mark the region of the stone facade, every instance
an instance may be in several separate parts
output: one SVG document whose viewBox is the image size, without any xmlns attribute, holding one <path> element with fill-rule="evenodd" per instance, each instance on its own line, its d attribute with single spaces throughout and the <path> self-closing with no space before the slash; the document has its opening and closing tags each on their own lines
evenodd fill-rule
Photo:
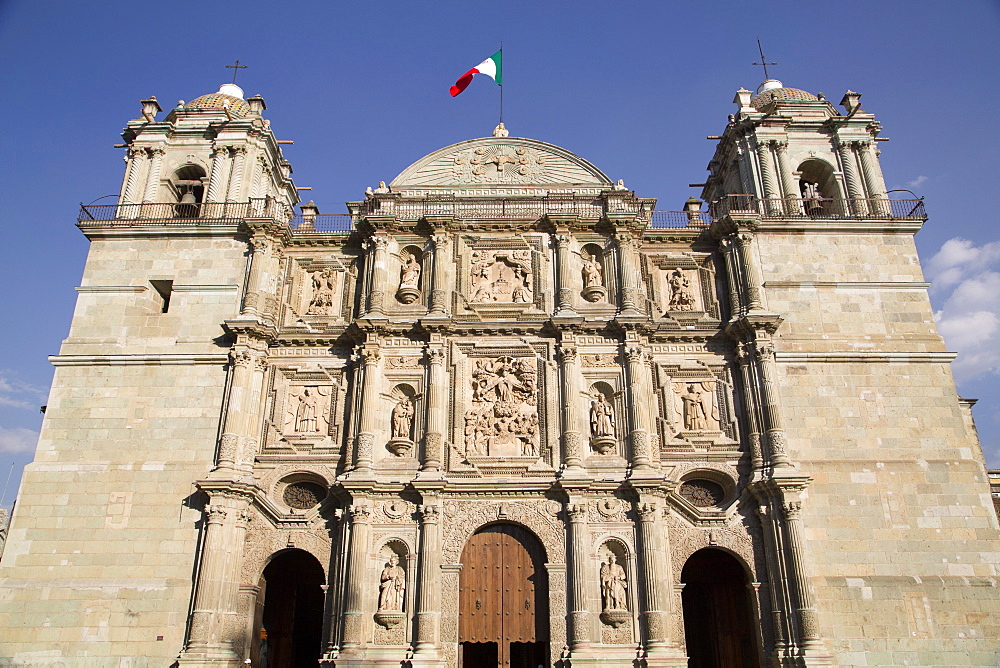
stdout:
<svg viewBox="0 0 1000 668">
<path fill-rule="evenodd" d="M 874 147 L 881 127 L 848 91 L 842 115 L 827 100 L 770 81 L 758 97 L 739 90 L 702 194 L 711 211 L 662 212 L 566 149 L 498 132 L 441 149 L 419 160 L 337 217 L 321 215 L 311 203 L 292 216 L 297 194 L 258 97 L 247 100 L 231 85 L 156 119 L 155 99 L 126 127 L 127 165 L 118 205 L 85 209 L 79 223 L 92 245 L 70 331 L 61 350 L 35 461 L 27 469 L 0 567 L 0 665 L 232 666 L 261 661 L 261 628 L 274 619 L 281 558 L 296 554 L 317 566 L 314 659 L 327 666 L 457 666 L 467 649 L 460 631 L 470 539 L 488 527 L 512 526 L 533 536 L 544 654 L 550 666 L 686 666 L 689 655 L 732 665 L 996 665 L 1000 627 L 998 520 L 968 406 L 956 393 L 912 240 L 924 220 L 922 203 L 888 199 Z M 699 563 L 731 564 L 738 586 L 711 605 L 695 599 Z M 738 619 L 703 642 L 704 623 Z M 283 652 L 274 625 L 268 651 Z M 739 635 L 739 648 L 718 638 Z"/>
</svg>

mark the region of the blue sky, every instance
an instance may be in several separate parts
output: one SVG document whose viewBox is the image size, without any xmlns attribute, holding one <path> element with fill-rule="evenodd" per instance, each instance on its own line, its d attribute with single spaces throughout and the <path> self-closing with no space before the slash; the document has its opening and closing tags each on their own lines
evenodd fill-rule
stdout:
<svg viewBox="0 0 1000 668">
<path fill-rule="evenodd" d="M 981 399 L 974 411 L 989 464 L 1000 468 L 1000 241 L 993 202 L 998 100 L 996 73 L 1000 58 L 1000 3 L 983 1 L 945 2 L 626 2 L 282 2 L 125 3 L 6 0 L 0 2 L 0 84 L 5 94 L 0 110 L 0 179 L 7 195 L 0 199 L 4 242 L 0 247 L 0 308 L 5 320 L 0 351 L 0 486 L 14 467 L 3 505 L 11 505 L 22 465 L 30 461 L 52 373 L 46 356 L 56 353 L 68 329 L 88 243 L 74 226 L 78 205 L 119 191 L 123 166 L 119 132 L 144 97 L 155 94 L 164 108 L 214 90 L 231 76 L 224 66 L 238 58 L 249 67 L 238 78 L 248 95 L 263 94 L 277 137 L 297 142 L 285 148 L 297 181 L 326 213 L 345 212 L 343 201 L 362 198 L 365 187 L 390 180 L 414 160 L 449 143 L 488 134 L 496 122 L 497 90 L 489 80 L 478 80 L 455 100 L 447 92 L 456 78 L 504 44 L 505 120 L 514 135 L 541 139 L 576 152 L 644 197 L 658 197 L 660 209 L 678 209 L 703 179 L 714 145 L 704 137 L 722 133 L 736 88 L 754 88 L 762 81 L 755 39 L 762 38 L 773 77 L 837 101 L 847 88 L 862 92 L 864 108 L 875 113 L 884 126 L 883 169 L 890 188 L 908 188 L 926 197 L 930 220 L 916 238 L 948 347 L 961 353 L 955 369 L 961 395 Z"/>
</svg>

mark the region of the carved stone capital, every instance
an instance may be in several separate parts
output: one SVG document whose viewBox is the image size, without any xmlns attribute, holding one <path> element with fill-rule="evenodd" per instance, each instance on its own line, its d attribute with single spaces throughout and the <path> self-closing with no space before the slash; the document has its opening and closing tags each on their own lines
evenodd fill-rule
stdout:
<svg viewBox="0 0 1000 668">
<path fill-rule="evenodd" d="M 631 345 L 626 348 L 625 353 L 627 359 L 629 363 L 637 363 L 641 364 L 644 360 L 645 357 L 643 348 L 638 345 Z"/>
<path fill-rule="evenodd" d="M 450 237 L 446 234 L 442 233 L 439 233 L 431 235 L 430 239 L 434 245 L 434 249 L 437 251 L 445 250 L 449 242 Z"/>
<path fill-rule="evenodd" d="M 557 350 L 557 354 L 561 362 L 565 364 L 568 363 L 575 363 L 578 358 L 578 350 L 576 346 L 572 345 L 560 345 Z"/>
<path fill-rule="evenodd" d="M 266 253 L 270 251 L 273 245 L 273 241 L 263 234 L 258 234 L 251 237 L 250 242 L 254 253 Z"/>
<path fill-rule="evenodd" d="M 235 349 L 230 351 L 229 355 L 231 364 L 235 366 L 250 367 L 254 362 L 255 356 L 253 352 L 247 349 Z"/>
<path fill-rule="evenodd" d="M 371 246 L 374 251 L 385 251 L 388 247 L 389 239 L 384 236 L 376 236 L 371 238 Z"/>
<path fill-rule="evenodd" d="M 772 343 L 765 341 L 756 343 L 754 352 L 757 359 L 762 362 L 769 362 L 774 360 L 775 351 Z"/>
<path fill-rule="evenodd" d="M 571 236 L 567 234 L 555 234 L 554 238 L 557 248 L 562 249 L 568 248 L 572 240 Z"/>
<path fill-rule="evenodd" d="M 791 501 L 783 503 L 783 509 L 786 517 L 790 520 L 798 519 L 800 517 L 801 507 L 801 501 Z"/>
<path fill-rule="evenodd" d="M 650 502 L 646 502 L 638 505 L 637 512 L 639 515 L 640 521 L 645 522 L 651 522 L 655 520 L 657 512 L 657 504 Z"/>
<path fill-rule="evenodd" d="M 131 159 L 136 160 L 144 158 L 148 156 L 148 150 L 144 147 L 134 147 L 129 149 L 128 153 L 128 157 Z"/>
<path fill-rule="evenodd" d="M 425 352 L 428 362 L 432 365 L 443 365 L 445 358 L 445 353 L 444 349 L 436 347 L 431 348 L 427 348 Z"/>
<path fill-rule="evenodd" d="M 440 521 L 440 507 L 435 504 L 424 504 L 418 506 L 417 510 L 420 517 L 420 521 L 425 525 L 436 524 Z"/>
<path fill-rule="evenodd" d="M 164 148 L 159 146 L 155 146 L 148 149 L 150 155 L 154 158 L 158 157 L 162 157 L 166 152 Z"/>
<path fill-rule="evenodd" d="M 377 365 L 381 360 L 381 351 L 377 348 L 366 346 L 361 352 L 365 365 Z"/>
<path fill-rule="evenodd" d="M 568 519 L 572 523 L 581 523 L 585 521 L 587 516 L 587 505 L 582 503 L 571 503 L 566 505 L 566 511 Z"/>
<path fill-rule="evenodd" d="M 370 506 L 360 505 L 352 505 L 349 509 L 350 517 L 353 524 L 370 524 L 372 512 Z"/>
<path fill-rule="evenodd" d="M 205 507 L 205 513 L 208 524 L 222 524 L 227 516 L 228 510 L 226 507 L 215 504 L 210 504 Z"/>
</svg>

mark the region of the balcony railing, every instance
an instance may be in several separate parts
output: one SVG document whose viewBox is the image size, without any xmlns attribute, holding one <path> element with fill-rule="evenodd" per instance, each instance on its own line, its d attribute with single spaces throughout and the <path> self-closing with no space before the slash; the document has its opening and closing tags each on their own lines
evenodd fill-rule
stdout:
<svg viewBox="0 0 1000 668">
<path fill-rule="evenodd" d="M 658 210 L 652 212 L 650 227 L 655 229 L 672 228 L 686 228 L 690 227 L 701 228 L 707 227 L 711 224 L 712 220 L 707 211 L 674 211 Z"/>
<path fill-rule="evenodd" d="M 349 214 L 332 214 L 304 215 L 300 214 L 292 216 L 289 225 L 296 234 L 319 234 L 333 232 L 350 232 L 353 228 L 353 217 Z"/>
<path fill-rule="evenodd" d="M 879 198 L 857 199 L 804 198 L 758 199 L 754 195 L 734 194 L 723 197 L 710 205 L 711 216 L 716 219 L 732 214 L 747 213 L 758 215 L 763 218 L 857 219 L 896 219 L 925 220 L 926 216 L 923 199 L 895 199 Z"/>
<path fill-rule="evenodd" d="M 146 225 L 171 225 L 181 223 L 188 223 L 200 225 L 223 225 L 234 224 L 246 218 L 261 217 L 288 220 L 291 216 L 291 210 L 283 203 L 271 198 L 255 198 L 245 202 L 173 203 L 156 203 L 97 205 L 82 205 L 78 220 L 81 225 L 99 222 L 103 225 L 121 226 Z"/>
</svg>

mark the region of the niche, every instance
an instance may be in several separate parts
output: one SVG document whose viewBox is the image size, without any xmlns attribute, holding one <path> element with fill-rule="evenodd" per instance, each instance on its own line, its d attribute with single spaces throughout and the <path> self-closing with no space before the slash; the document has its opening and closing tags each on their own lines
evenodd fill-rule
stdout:
<svg viewBox="0 0 1000 668">
<path fill-rule="evenodd" d="M 386 446 L 390 453 L 399 458 L 411 456 L 414 446 L 413 434 L 416 410 L 415 402 L 417 397 L 414 388 L 407 384 L 400 384 L 395 386 L 387 397 L 392 407 L 389 416 L 389 425 L 391 437 Z"/>
<path fill-rule="evenodd" d="M 585 299 L 590 302 L 604 301 L 606 295 L 605 276 L 605 270 L 603 250 L 599 245 L 592 243 L 584 246 L 581 253 L 583 289 L 582 294 Z"/>
<path fill-rule="evenodd" d="M 183 218 L 191 218 L 198 217 L 201 203 L 204 197 L 204 183 L 206 176 L 205 170 L 196 165 L 189 164 L 177 169 L 170 181 L 173 193 L 176 200 L 175 211 L 176 217 Z"/>
<path fill-rule="evenodd" d="M 412 244 L 401 249 L 399 256 L 400 265 L 399 282 L 396 297 L 402 304 L 411 304 L 417 301 L 421 295 L 420 287 L 422 274 L 423 252 L 417 247 Z"/>
</svg>

